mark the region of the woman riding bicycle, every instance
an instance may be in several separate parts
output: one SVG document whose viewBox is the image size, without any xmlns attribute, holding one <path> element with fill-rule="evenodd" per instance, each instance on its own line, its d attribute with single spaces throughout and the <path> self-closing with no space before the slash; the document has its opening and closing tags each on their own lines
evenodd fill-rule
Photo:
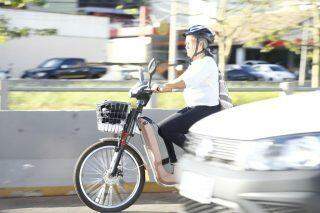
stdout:
<svg viewBox="0 0 320 213">
<path fill-rule="evenodd" d="M 162 85 L 153 85 L 153 91 L 161 93 L 166 92 L 170 92 L 174 89 L 182 89 L 185 101 L 187 106 L 162 121 L 159 125 L 158 133 L 164 140 L 169 155 L 169 159 L 164 159 L 162 164 L 177 162 L 173 144 L 174 143 L 183 149 L 186 138 L 185 135 L 193 124 L 205 117 L 219 111 L 221 107 L 219 103 L 219 91 L 218 68 L 212 56 L 210 48 L 214 41 L 214 34 L 206 27 L 199 25 L 195 25 L 190 28 L 184 33 L 186 46 L 187 55 L 191 60 L 191 64 L 183 74 L 174 80 Z"/>
</svg>

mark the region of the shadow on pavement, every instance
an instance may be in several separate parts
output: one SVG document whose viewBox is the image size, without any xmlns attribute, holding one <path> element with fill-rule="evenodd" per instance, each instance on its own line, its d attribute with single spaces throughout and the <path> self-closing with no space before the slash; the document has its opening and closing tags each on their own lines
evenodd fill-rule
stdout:
<svg viewBox="0 0 320 213">
<path fill-rule="evenodd" d="M 90 209 L 83 204 L 79 198 L 75 195 L 69 196 L 42 197 L 34 197 L 12 198 L 0 198 L 0 212 L 38 212 L 42 209 L 50 210 L 50 212 L 70 212 L 70 210 L 78 212 L 77 208 L 78 209 L 84 210 L 80 212 L 90 212 Z M 135 204 L 123 212 L 150 212 L 154 213 L 171 212 L 179 212 L 171 209 L 177 209 L 184 201 L 176 192 L 172 192 L 168 193 L 146 193 L 142 194 Z M 65 207 L 65 211 L 63 211 L 63 207 Z"/>
</svg>

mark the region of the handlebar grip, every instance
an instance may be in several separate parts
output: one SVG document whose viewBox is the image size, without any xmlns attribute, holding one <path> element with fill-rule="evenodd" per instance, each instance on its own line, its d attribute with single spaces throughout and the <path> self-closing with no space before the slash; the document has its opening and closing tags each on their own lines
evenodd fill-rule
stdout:
<svg viewBox="0 0 320 213">
<path fill-rule="evenodd" d="M 151 93 L 155 92 L 151 89 L 144 89 L 145 92 Z"/>
</svg>

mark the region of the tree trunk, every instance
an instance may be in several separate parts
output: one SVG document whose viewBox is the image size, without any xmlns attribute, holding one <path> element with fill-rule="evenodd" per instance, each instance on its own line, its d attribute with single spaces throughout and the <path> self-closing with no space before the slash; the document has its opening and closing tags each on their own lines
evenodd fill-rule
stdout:
<svg viewBox="0 0 320 213">
<path fill-rule="evenodd" d="M 224 77 L 225 69 L 225 62 L 226 64 L 225 57 L 225 39 L 223 38 L 219 38 L 218 45 L 218 66 L 220 71 L 223 75 Z"/>
<path fill-rule="evenodd" d="M 220 0 L 219 3 L 219 5 L 217 13 L 217 18 L 219 26 L 221 33 L 222 34 L 218 35 L 218 49 L 219 47 L 218 53 L 219 57 L 218 58 L 218 66 L 220 71 L 224 76 L 225 69 L 225 65 L 226 61 L 225 60 L 225 55 L 226 50 L 225 43 L 226 39 L 223 31 L 223 23 L 225 19 L 225 15 L 228 2 L 228 0 Z"/>
<path fill-rule="evenodd" d="M 308 49 L 307 45 L 308 41 L 308 33 L 309 33 L 307 29 L 306 28 L 306 24 L 304 24 L 304 26 L 302 36 L 302 42 L 300 58 L 299 78 L 299 86 L 304 86 L 305 82 L 306 68 L 307 59 Z"/>
<path fill-rule="evenodd" d="M 176 24 L 177 18 L 176 20 L 177 8 L 177 2 L 173 0 L 171 0 L 171 5 L 170 20 L 170 24 L 169 43 L 169 56 L 168 61 L 169 65 L 168 70 L 168 80 L 170 81 L 176 78 L 176 76 L 174 64 L 176 63 L 177 45 L 177 37 Z"/>
<path fill-rule="evenodd" d="M 313 56 L 312 61 L 313 59 L 312 72 L 312 78 L 311 85 L 313 88 L 318 87 L 319 87 L 319 64 L 320 60 L 319 56 L 320 52 L 319 46 L 320 42 L 319 35 L 320 32 L 319 27 L 320 22 L 319 17 L 319 11 L 317 5 L 317 1 L 315 0 L 313 0 L 313 37 L 314 45 L 313 52 Z"/>
<path fill-rule="evenodd" d="M 225 51 L 224 55 L 225 53 L 224 58 L 226 63 L 227 63 L 229 58 L 233 42 L 233 38 L 229 38 L 231 37 L 225 39 Z"/>
</svg>

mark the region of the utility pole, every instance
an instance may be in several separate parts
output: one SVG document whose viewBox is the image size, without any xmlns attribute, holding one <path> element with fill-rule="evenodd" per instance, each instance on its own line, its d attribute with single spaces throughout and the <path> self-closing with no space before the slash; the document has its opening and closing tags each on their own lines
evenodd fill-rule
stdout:
<svg viewBox="0 0 320 213">
<path fill-rule="evenodd" d="M 177 42 L 177 32 L 176 28 L 177 16 L 177 0 L 171 0 L 170 19 L 170 23 L 169 42 L 169 51 L 168 66 L 168 79 L 169 81 L 175 79 L 176 75 L 175 71 L 175 67 L 173 66 L 176 62 Z"/>
<path fill-rule="evenodd" d="M 308 30 L 306 26 L 308 24 L 304 23 L 304 25 L 302 35 L 302 43 L 301 50 L 300 61 L 299 78 L 299 86 L 304 86 L 305 82 L 306 68 L 307 59 L 308 47 L 307 45 L 308 41 Z"/>
<path fill-rule="evenodd" d="M 146 31 L 145 33 L 147 23 L 148 9 L 146 6 L 142 6 L 140 7 L 139 18 L 140 35 L 140 38 L 144 39 L 145 37 Z M 152 94 L 151 98 L 146 107 L 146 108 L 150 109 L 151 108 L 155 108 L 157 104 L 157 101 L 156 94 Z M 145 56 L 146 60 L 148 60 L 148 50 L 145 54 Z"/>
<path fill-rule="evenodd" d="M 225 15 L 228 2 L 228 0 L 220 0 L 218 5 L 217 18 L 218 26 L 220 33 L 217 37 L 218 47 L 218 66 L 221 73 L 222 71 L 223 77 L 225 72 L 226 59 L 225 55 L 226 49 L 226 39 L 224 33 L 224 28 L 223 23 L 225 19 Z"/>
</svg>

